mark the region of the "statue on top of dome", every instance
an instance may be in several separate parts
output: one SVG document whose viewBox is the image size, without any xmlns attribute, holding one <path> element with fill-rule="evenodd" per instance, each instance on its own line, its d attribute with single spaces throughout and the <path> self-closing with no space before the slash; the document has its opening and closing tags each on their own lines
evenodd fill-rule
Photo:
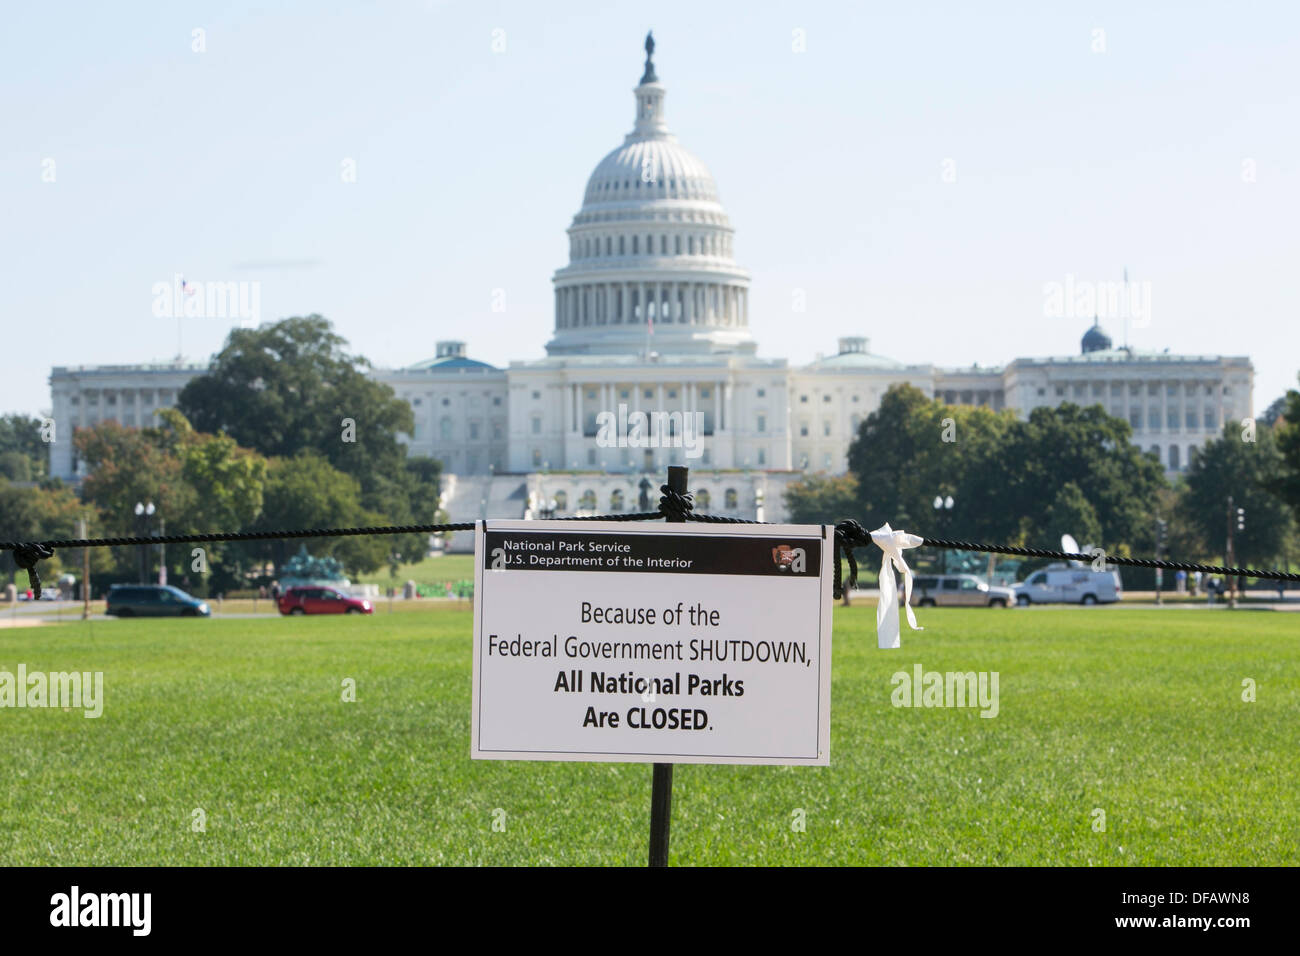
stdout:
<svg viewBox="0 0 1300 956">
<path fill-rule="evenodd" d="M 653 32 L 649 30 L 645 41 L 646 59 L 645 70 L 640 82 L 643 84 L 657 82 L 657 78 L 652 60 L 655 45 L 653 37 Z"/>
</svg>

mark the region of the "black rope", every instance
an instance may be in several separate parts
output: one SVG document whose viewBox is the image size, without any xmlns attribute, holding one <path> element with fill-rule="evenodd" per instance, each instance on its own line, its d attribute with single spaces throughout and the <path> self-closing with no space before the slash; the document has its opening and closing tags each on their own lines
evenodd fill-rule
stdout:
<svg viewBox="0 0 1300 956">
<path fill-rule="evenodd" d="M 690 492 L 683 493 L 677 492 L 666 483 L 660 487 L 661 495 L 659 506 L 660 512 L 668 521 L 679 523 L 689 520 L 693 515 L 693 496 Z"/>
<path fill-rule="evenodd" d="M 864 547 L 872 543 L 869 533 L 857 522 L 851 519 L 846 519 L 836 524 L 834 532 L 834 553 L 835 557 L 833 587 L 833 595 L 836 600 L 843 598 L 842 558 L 848 561 L 850 571 L 847 583 L 850 590 L 857 585 L 857 565 L 853 552 L 855 548 Z M 685 520 L 703 523 L 730 524 L 768 524 L 750 519 L 693 513 L 693 498 L 691 494 L 679 495 L 666 485 L 661 488 L 663 495 L 660 504 L 661 509 L 665 514 L 681 512 Z"/>
<path fill-rule="evenodd" d="M 472 522 L 442 524 L 230 532 L 46 540 L 41 542 L 22 542 L 0 541 L 0 551 L 13 550 L 15 563 L 27 571 L 34 598 L 40 599 L 42 588 L 35 562 L 53 557 L 55 549 L 247 541 L 373 535 L 424 534 L 475 530 L 476 524 Z M 567 517 L 562 520 L 587 521 L 628 521 L 663 519 L 665 511 Z"/>
<path fill-rule="evenodd" d="M 833 588 L 833 595 L 835 599 L 843 598 L 843 588 L 841 578 L 841 557 L 848 561 L 849 567 L 849 576 L 846 585 L 851 590 L 856 587 L 858 568 L 853 552 L 855 548 L 864 547 L 873 543 L 869 533 L 854 519 L 846 519 L 836 524 L 834 541 L 836 549 Z"/>
<path fill-rule="evenodd" d="M 38 542 L 0 541 L 0 549 L 13 551 L 16 564 L 27 571 L 35 598 L 42 594 L 36 562 L 51 557 L 56 549 L 167 544 L 226 542 L 369 535 L 426 534 L 475 530 L 475 522 L 440 524 L 208 533 L 75 539 L 57 539 Z M 735 524 L 768 524 L 753 520 L 694 512 L 693 494 L 675 492 L 666 484 L 661 486 L 658 511 L 563 517 L 564 521 L 637 521 L 667 518 L 678 521 Z M 843 586 L 856 587 L 858 570 L 853 550 L 873 543 L 869 533 L 856 521 L 846 518 L 835 525 L 834 536 L 835 560 L 833 590 L 836 600 L 843 596 Z M 1300 573 L 1104 555 L 1104 560 L 1114 565 L 1177 570 L 1262 579 L 1300 582 Z M 1096 555 L 941 539 L 922 538 L 923 546 L 1037 558 L 1092 561 Z M 841 560 L 849 563 L 848 582 L 843 581 Z"/>
<path fill-rule="evenodd" d="M 36 564 L 39 560 L 46 559 L 53 556 L 53 548 L 40 542 L 30 544 L 19 544 L 14 547 L 14 560 L 18 567 L 28 570 L 29 584 L 33 592 L 35 599 L 39 600 L 42 593 L 42 586 Z"/>
<path fill-rule="evenodd" d="M 1114 556 L 1107 554 L 1083 554 L 1043 549 L 1025 548 L 941 539 L 923 538 L 922 545 L 931 547 L 1028 557 L 1083 561 L 1090 562 L 1101 556 L 1106 563 L 1115 565 L 1209 573 L 1230 576 L 1300 582 L 1300 574 L 1276 570 L 1263 570 L 1160 560 Z"/>
<path fill-rule="evenodd" d="M 475 523 L 456 523 L 454 524 L 393 526 L 236 532 L 199 533 L 147 536 L 135 536 L 82 539 L 60 539 L 44 541 L 38 544 L 55 549 L 93 547 L 265 540 L 289 538 L 338 537 L 378 534 L 436 533 L 446 531 L 474 531 Z M 14 542 L 0 542 L 0 550 L 16 550 L 24 545 Z"/>
</svg>

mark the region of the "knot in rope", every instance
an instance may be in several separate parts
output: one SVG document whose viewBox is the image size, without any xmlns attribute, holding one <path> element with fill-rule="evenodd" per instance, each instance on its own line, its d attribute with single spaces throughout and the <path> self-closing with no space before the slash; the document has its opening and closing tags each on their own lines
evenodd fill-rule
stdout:
<svg viewBox="0 0 1300 956">
<path fill-rule="evenodd" d="M 841 558 L 846 559 L 849 565 L 849 577 L 847 583 L 848 589 L 853 589 L 857 583 L 857 565 L 852 549 L 866 546 L 872 543 L 871 535 L 854 519 L 843 519 L 835 525 L 834 541 L 836 554 L 834 572 L 833 595 L 836 600 L 843 597 Z"/>
<path fill-rule="evenodd" d="M 42 592 L 42 587 L 36 564 L 39 560 L 47 559 L 53 556 L 54 552 L 52 548 L 44 544 L 36 543 L 18 543 L 14 549 L 14 560 L 17 566 L 26 570 L 29 578 L 29 583 L 35 599 L 40 599 Z"/>
<path fill-rule="evenodd" d="M 660 513 L 669 521 L 684 522 L 688 520 L 693 510 L 693 496 L 690 492 L 680 493 L 674 490 L 669 485 L 665 484 L 660 487 L 662 495 L 659 504 Z"/>
</svg>

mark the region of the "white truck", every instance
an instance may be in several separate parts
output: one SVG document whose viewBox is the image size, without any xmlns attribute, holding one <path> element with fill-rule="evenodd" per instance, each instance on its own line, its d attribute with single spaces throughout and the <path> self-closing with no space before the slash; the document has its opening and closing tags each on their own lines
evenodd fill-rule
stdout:
<svg viewBox="0 0 1300 956">
<path fill-rule="evenodd" d="M 1113 603 L 1122 598 L 1122 584 L 1118 570 L 1098 571 L 1087 565 L 1054 564 L 1037 571 L 1024 581 L 1012 585 L 1019 605 L 1053 603 L 1077 603 L 1082 604 Z"/>
</svg>

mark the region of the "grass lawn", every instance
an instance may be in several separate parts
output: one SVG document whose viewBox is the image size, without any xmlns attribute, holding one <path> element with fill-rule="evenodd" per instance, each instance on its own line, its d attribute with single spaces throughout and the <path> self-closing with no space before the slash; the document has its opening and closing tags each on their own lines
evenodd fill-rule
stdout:
<svg viewBox="0 0 1300 956">
<path fill-rule="evenodd" d="M 926 610 L 921 633 L 904 631 L 902 651 L 876 650 L 873 607 L 836 611 L 830 768 L 677 766 L 675 774 L 671 860 L 678 864 L 1022 864 L 1123 865 L 1300 864 L 1300 653 L 1300 617 L 1284 613 L 1120 609 Z M 49 709 L 0 709 L 0 864 L 644 864 L 652 771 L 648 765 L 469 761 L 471 614 L 427 605 L 427 612 L 352 618 L 168 620 L 73 623 L 0 631 L 0 670 L 103 670 L 106 706 L 100 719 Z M 890 675 L 918 663 L 928 670 L 999 671 L 1000 713 L 985 720 L 975 710 L 893 708 Z M 357 703 L 341 702 L 341 682 L 356 680 Z M 1243 678 L 1257 682 L 1257 702 L 1242 702 Z M 196 807 L 206 813 L 206 833 L 190 829 Z M 806 833 L 790 828 L 797 807 L 806 812 Z M 1105 810 L 1106 832 L 1093 831 L 1094 808 Z M 495 808 L 505 810 L 505 832 L 492 831 Z"/>
<path fill-rule="evenodd" d="M 361 575 L 355 579 L 357 583 L 374 583 L 382 589 L 395 585 L 399 590 L 406 581 L 412 580 L 419 584 L 428 585 L 449 581 L 472 580 L 474 572 L 473 554 L 449 554 L 436 557 L 427 557 L 419 563 L 399 565 L 395 580 L 385 568 L 372 573 Z"/>
</svg>

